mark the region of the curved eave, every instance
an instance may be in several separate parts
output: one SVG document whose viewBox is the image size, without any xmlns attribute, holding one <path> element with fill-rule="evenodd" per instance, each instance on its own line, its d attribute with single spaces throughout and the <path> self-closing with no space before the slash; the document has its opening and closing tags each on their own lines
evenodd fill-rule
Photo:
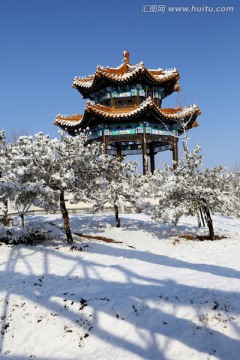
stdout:
<svg viewBox="0 0 240 360">
<path fill-rule="evenodd" d="M 198 126 L 197 118 L 201 113 L 200 109 L 195 105 L 190 107 L 182 108 L 163 109 L 158 107 L 149 99 L 148 99 L 134 109 L 122 109 L 121 112 L 117 109 L 108 108 L 99 104 L 94 105 L 89 102 L 86 107 L 84 115 L 79 116 L 79 119 L 69 117 L 67 118 L 56 118 L 54 125 L 73 130 L 81 128 L 91 127 L 102 124 L 136 121 L 142 119 L 143 116 L 153 120 L 168 124 L 173 123 L 181 125 L 181 122 L 184 122 L 188 129 Z"/>
<path fill-rule="evenodd" d="M 196 121 L 197 118 L 201 113 L 197 106 L 193 107 L 173 109 L 162 109 L 158 108 L 155 104 L 149 103 L 144 106 L 142 104 L 135 109 L 125 113 L 114 113 L 106 111 L 96 106 L 91 108 L 86 109 L 85 115 L 81 124 L 84 127 L 90 126 L 89 127 L 105 123 L 115 123 L 135 121 L 139 120 L 145 117 L 147 121 L 153 119 L 158 122 L 168 124 L 173 123 L 181 125 L 181 121 L 186 124 L 188 129 L 199 125 Z"/>
<path fill-rule="evenodd" d="M 79 128 L 81 127 L 81 123 L 83 119 L 84 115 L 81 115 L 75 114 L 71 116 L 69 116 L 57 115 L 53 124 L 62 128 L 74 128 Z"/>
<path fill-rule="evenodd" d="M 81 93 L 84 98 L 88 98 L 90 94 L 109 86 L 115 85 L 115 86 L 132 84 L 133 83 L 142 83 L 148 84 L 154 86 L 159 86 L 164 87 L 166 95 L 170 94 L 174 91 L 179 91 L 180 87 L 177 81 L 180 79 L 179 73 L 176 69 L 172 70 L 165 71 L 161 70 L 149 70 L 143 66 L 138 66 L 133 70 L 129 71 L 129 67 L 125 64 L 123 64 L 124 71 L 114 73 L 114 72 L 107 70 L 109 69 L 97 68 L 96 74 L 86 78 L 81 78 L 75 77 L 72 87 L 77 89 Z M 118 70 L 116 69 L 110 69 L 113 70 Z M 124 70 L 128 69 L 128 71 Z"/>
</svg>

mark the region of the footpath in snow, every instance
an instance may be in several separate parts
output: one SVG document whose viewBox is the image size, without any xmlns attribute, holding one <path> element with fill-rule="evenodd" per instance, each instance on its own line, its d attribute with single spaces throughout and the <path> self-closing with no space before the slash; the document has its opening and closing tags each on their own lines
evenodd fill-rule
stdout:
<svg viewBox="0 0 240 360">
<path fill-rule="evenodd" d="M 183 218 L 177 228 L 155 223 L 146 216 L 139 214 L 122 216 L 122 228 L 115 228 L 113 215 L 105 215 L 76 215 L 71 218 L 73 231 L 89 236 L 81 237 L 75 235 L 75 248 L 70 252 L 70 246 L 64 243 L 64 235 L 50 243 L 33 246 L 16 246 L 1 244 L 0 249 L 0 360 L 23 360 L 27 359 L 50 360 L 122 360 L 154 359 L 159 360 L 216 360 L 240 360 L 240 221 L 225 217 L 214 216 L 215 231 L 219 235 L 225 235 L 226 239 L 215 241 L 193 241 L 181 238 L 178 235 L 199 232 L 195 218 Z M 42 226 L 49 221 L 61 227 L 61 218 L 55 215 L 33 217 Z M 100 237 L 114 240 L 106 242 Z"/>
</svg>

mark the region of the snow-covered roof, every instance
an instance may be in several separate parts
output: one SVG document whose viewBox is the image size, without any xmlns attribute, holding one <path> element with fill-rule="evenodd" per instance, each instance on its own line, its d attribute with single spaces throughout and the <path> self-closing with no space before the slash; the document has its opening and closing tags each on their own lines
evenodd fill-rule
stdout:
<svg viewBox="0 0 240 360">
<path fill-rule="evenodd" d="M 81 122 L 83 118 L 83 115 L 73 114 L 72 116 L 62 115 L 58 114 L 56 117 L 54 124 L 60 126 L 62 125 L 71 127 L 80 125 Z"/>
<path fill-rule="evenodd" d="M 73 82 L 73 88 L 75 88 L 86 98 L 92 93 L 106 87 L 110 85 L 123 85 L 131 83 L 136 82 L 146 83 L 150 85 L 166 87 L 165 91 L 166 95 L 170 94 L 174 91 L 179 91 L 180 87 L 177 81 L 180 77 L 178 72 L 176 68 L 164 70 L 160 68 L 156 69 L 147 69 L 142 61 L 135 65 L 131 65 L 129 61 L 129 52 L 124 51 L 124 62 L 120 66 L 115 68 L 107 67 L 97 66 L 95 73 L 87 77 L 81 77 L 75 76 Z M 169 82 L 172 83 L 170 87 Z"/>
<path fill-rule="evenodd" d="M 196 104 L 184 108 L 180 107 L 176 108 L 159 108 L 150 97 L 139 105 L 126 108 L 115 108 L 109 107 L 99 104 L 93 104 L 92 102 L 88 101 L 86 106 L 84 115 L 74 115 L 69 117 L 57 115 L 54 124 L 58 126 L 73 127 L 78 127 L 92 126 L 106 122 L 113 121 L 113 122 L 124 121 L 132 121 L 138 119 L 138 120 L 149 110 L 155 120 L 167 121 L 188 120 L 190 121 L 190 127 L 198 125 L 196 121 L 197 116 L 202 113 Z"/>
</svg>

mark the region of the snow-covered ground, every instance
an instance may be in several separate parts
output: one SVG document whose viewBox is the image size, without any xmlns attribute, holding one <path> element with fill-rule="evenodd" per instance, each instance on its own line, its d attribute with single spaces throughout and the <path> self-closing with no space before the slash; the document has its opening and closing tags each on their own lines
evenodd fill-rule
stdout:
<svg viewBox="0 0 240 360">
<path fill-rule="evenodd" d="M 1 320 L 0 347 L 0 359 L 23 360 L 27 359 L 50 360 L 82 359 L 86 360 L 157 359 L 192 360 L 213 359 L 236 360 L 240 359 L 240 221 L 218 216 L 214 217 L 215 232 L 228 238 L 217 241 L 193 241 L 179 238 L 179 235 L 199 232 L 195 218 L 183 218 L 177 228 L 161 225 L 151 221 L 148 217 L 139 214 L 122 216 L 122 228 L 115 228 L 113 215 L 75 215 L 70 219 L 75 232 L 113 239 L 115 242 L 107 242 L 100 239 L 74 236 L 76 249 L 70 252 L 70 246 L 59 240 L 44 245 L 32 246 L 15 246 L 1 244 L 0 249 L 0 316 Z M 33 217 L 43 225 L 47 220 L 61 226 L 61 220 L 57 215 Z"/>
</svg>

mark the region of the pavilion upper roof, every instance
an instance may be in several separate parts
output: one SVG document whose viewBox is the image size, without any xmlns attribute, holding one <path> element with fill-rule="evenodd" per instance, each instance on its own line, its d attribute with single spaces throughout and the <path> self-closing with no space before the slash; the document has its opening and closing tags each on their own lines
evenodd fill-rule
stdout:
<svg viewBox="0 0 240 360">
<path fill-rule="evenodd" d="M 151 86 L 159 86 L 164 88 L 166 96 L 175 91 L 179 91 L 180 87 L 178 81 L 180 77 L 176 68 L 164 70 L 160 68 L 158 69 L 147 69 L 142 61 L 135 65 L 130 65 L 129 55 L 129 51 L 124 51 L 124 62 L 119 67 L 115 68 L 97 66 L 95 74 L 85 77 L 75 77 L 72 86 L 80 92 L 84 98 L 88 98 L 90 94 L 109 86 L 115 86 L 135 84 L 148 84 Z"/>
<path fill-rule="evenodd" d="M 101 124 L 139 121 L 144 117 L 146 120 L 146 115 L 148 115 L 157 122 L 169 124 L 170 123 L 176 123 L 183 121 L 186 123 L 188 128 L 198 126 L 196 119 L 201 112 L 197 105 L 189 106 L 184 108 L 180 107 L 176 108 L 160 108 L 154 103 L 150 97 L 147 100 L 143 101 L 140 105 L 126 108 L 115 108 L 104 106 L 100 104 L 94 104 L 88 101 L 85 110 L 84 115 L 79 115 L 65 116 L 57 115 L 54 124 L 61 127 L 73 130 L 76 129 L 96 126 Z"/>
</svg>

